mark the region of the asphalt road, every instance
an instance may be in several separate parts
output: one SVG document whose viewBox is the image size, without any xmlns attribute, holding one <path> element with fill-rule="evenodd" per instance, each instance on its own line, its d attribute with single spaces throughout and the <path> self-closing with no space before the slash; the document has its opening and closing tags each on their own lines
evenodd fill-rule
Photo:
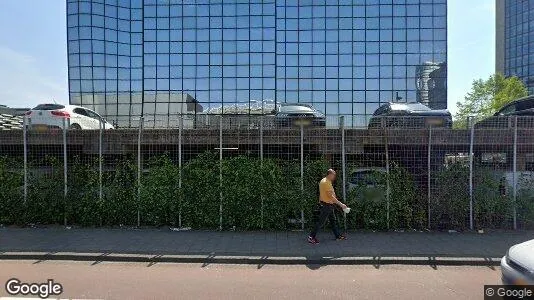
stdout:
<svg viewBox="0 0 534 300">
<path fill-rule="evenodd" d="M 55 261 L 36 262 L 32 261 L 0 261 L 0 298 L 9 296 L 4 285 L 11 278 L 17 278 L 24 282 L 44 282 L 48 279 L 52 279 L 63 286 L 64 292 L 60 298 L 97 299 L 481 299 L 483 295 L 483 284 L 500 284 L 500 269 L 485 267 L 397 266 L 391 265 L 379 266 L 287 266 L 267 265 L 263 266 L 247 265 L 156 264 L 152 265 L 136 263 L 98 263 Z"/>
</svg>

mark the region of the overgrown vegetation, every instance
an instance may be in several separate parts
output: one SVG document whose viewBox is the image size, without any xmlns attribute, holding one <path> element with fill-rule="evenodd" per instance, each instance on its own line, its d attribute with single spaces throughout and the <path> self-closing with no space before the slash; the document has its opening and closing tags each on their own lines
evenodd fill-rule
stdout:
<svg viewBox="0 0 534 300">
<path fill-rule="evenodd" d="M 137 165 L 128 157 L 104 166 L 114 165 L 113 170 L 106 166 L 102 175 L 102 200 L 100 196 L 98 162 L 77 158 L 69 164 L 68 193 L 64 198 L 62 162 L 50 157 L 30 164 L 28 175 L 28 198 L 24 203 L 22 162 L 0 157 L 0 225 L 62 224 L 65 217 L 68 223 L 83 226 L 100 226 L 137 225 L 138 214 L 142 226 L 185 226 L 197 229 L 215 229 L 219 227 L 221 204 L 223 229 L 254 230 L 281 230 L 300 227 L 300 224 L 291 224 L 290 220 L 298 220 L 302 211 L 309 228 L 318 199 L 317 184 L 330 164 L 326 159 L 305 159 L 303 190 L 301 190 L 300 161 L 250 158 L 245 156 L 229 157 L 220 162 L 217 154 L 206 152 L 184 163 L 181 173 L 176 162 L 167 155 L 156 156 L 147 161 L 141 174 L 141 187 L 137 183 Z M 422 187 L 407 170 L 396 164 L 391 164 L 389 174 L 378 169 L 359 182 L 349 187 L 346 202 L 353 210 L 347 217 L 348 229 L 425 229 L 428 222 L 426 187 Z M 463 230 L 469 228 L 469 169 L 462 165 L 453 165 L 433 173 L 430 219 L 431 229 L 454 229 Z M 474 176 L 474 200 L 475 224 L 477 228 L 511 228 L 513 200 L 510 193 L 501 196 L 502 174 L 482 168 L 476 168 Z M 517 211 L 520 228 L 534 228 L 534 194 L 529 188 L 518 189 Z M 520 183 L 519 187 L 530 187 L 530 183 Z M 337 195 L 342 196 L 339 181 Z M 180 172 L 182 184 L 180 189 Z"/>
<path fill-rule="evenodd" d="M 436 174 L 436 187 L 432 196 L 432 223 L 434 228 L 453 229 L 465 230 L 470 227 L 469 212 L 470 201 L 469 190 L 469 170 L 467 166 L 460 164 L 454 164 Z M 479 228 L 499 228 L 510 229 L 513 225 L 513 199 L 511 193 L 501 193 L 505 190 L 511 191 L 512 189 L 504 179 L 504 172 L 481 167 L 475 167 L 473 174 L 473 193 L 474 227 Z M 525 203 L 524 197 L 518 194 L 518 203 Z M 527 207 L 534 207 L 534 202 L 530 201 Z"/>
<path fill-rule="evenodd" d="M 528 90 L 525 84 L 517 77 L 513 76 L 508 78 L 499 72 L 490 76 L 487 80 L 479 79 L 473 81 L 471 90 L 462 101 L 457 102 L 458 111 L 455 116 L 454 128 L 467 128 L 467 117 L 474 116 L 476 122 L 490 116 L 507 104 L 517 99 L 528 95 Z"/>
<path fill-rule="evenodd" d="M 349 191 L 347 203 L 353 208 L 354 213 L 349 214 L 348 218 L 353 227 L 377 230 L 394 229 L 420 229 L 424 228 L 426 220 L 426 207 L 423 203 L 422 198 L 411 175 L 404 169 L 397 165 L 393 165 L 390 169 L 389 174 L 381 171 L 374 171 Z"/>
</svg>

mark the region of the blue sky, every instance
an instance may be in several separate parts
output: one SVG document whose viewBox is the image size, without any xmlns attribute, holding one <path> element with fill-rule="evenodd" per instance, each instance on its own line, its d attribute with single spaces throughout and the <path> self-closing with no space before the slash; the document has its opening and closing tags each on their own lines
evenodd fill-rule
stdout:
<svg viewBox="0 0 534 300">
<path fill-rule="evenodd" d="M 19 107 L 28 107 L 44 102 L 49 102 L 53 99 L 58 102 L 68 102 L 66 39 L 65 0 L 0 0 L 0 104 Z M 494 0 L 448 0 L 448 107 L 454 113 L 456 102 L 462 99 L 469 90 L 474 79 L 485 78 L 494 72 L 495 48 L 495 8 Z"/>
</svg>

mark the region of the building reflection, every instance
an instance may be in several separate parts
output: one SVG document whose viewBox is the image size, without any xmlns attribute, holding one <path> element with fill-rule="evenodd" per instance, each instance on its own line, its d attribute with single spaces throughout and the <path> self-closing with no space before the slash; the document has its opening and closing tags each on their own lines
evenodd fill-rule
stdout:
<svg viewBox="0 0 534 300">
<path fill-rule="evenodd" d="M 424 63 L 416 67 L 417 102 L 420 102 L 433 109 L 447 109 L 447 65 L 443 62 L 424 62 Z"/>
</svg>

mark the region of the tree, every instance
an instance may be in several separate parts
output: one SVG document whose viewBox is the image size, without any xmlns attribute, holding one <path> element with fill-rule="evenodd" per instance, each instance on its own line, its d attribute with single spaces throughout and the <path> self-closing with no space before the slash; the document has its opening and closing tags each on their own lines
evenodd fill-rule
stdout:
<svg viewBox="0 0 534 300">
<path fill-rule="evenodd" d="M 524 83 L 518 77 L 506 77 L 498 72 L 486 80 L 480 79 L 474 80 L 471 91 L 467 93 L 463 102 L 457 102 L 457 106 L 458 110 L 455 116 L 455 127 L 466 127 L 468 116 L 474 116 L 476 121 L 492 115 L 501 108 L 514 100 L 528 95 L 528 91 Z"/>
</svg>

